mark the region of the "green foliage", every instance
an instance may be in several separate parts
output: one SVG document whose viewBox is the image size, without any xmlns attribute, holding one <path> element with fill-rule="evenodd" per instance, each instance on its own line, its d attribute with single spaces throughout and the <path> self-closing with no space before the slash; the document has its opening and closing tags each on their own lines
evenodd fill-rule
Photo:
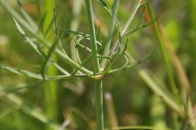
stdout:
<svg viewBox="0 0 196 130">
<path fill-rule="evenodd" d="M 109 130 L 118 129 L 159 129 L 163 130 L 178 129 L 196 129 L 194 113 L 194 92 L 195 76 L 194 71 L 195 52 L 194 37 L 195 31 L 194 4 L 187 5 L 181 0 L 178 3 L 166 1 L 162 3 L 158 0 L 136 0 L 138 1 L 102 0 L 95 1 L 89 0 L 73 0 L 65 1 L 61 0 L 54 3 L 43 3 L 39 0 L 31 1 L 18 1 L 14 3 L 4 0 L 0 0 L 1 7 L 0 12 L 0 58 L 0 104 L 0 126 L 4 129 L 30 129 L 34 130 L 51 129 L 58 130 L 62 129 L 73 130 L 101 130 L 105 129 Z M 190 8 L 187 6 L 191 6 L 188 17 L 180 14 Z M 110 93 L 113 99 L 107 99 L 103 97 L 104 93 Z M 183 9 L 176 8 L 181 2 L 183 6 Z M 191 45 L 182 44 L 187 41 Z M 173 6 L 173 8 L 169 8 L 168 4 Z M 112 109 L 112 113 L 106 110 Z M 181 20 L 185 17 L 187 21 Z M 184 32 L 188 32 L 185 37 Z M 188 21 L 189 25 L 184 24 Z M 167 19 L 163 18 L 167 15 Z M 195 3 L 191 0 L 190 3 Z"/>
</svg>

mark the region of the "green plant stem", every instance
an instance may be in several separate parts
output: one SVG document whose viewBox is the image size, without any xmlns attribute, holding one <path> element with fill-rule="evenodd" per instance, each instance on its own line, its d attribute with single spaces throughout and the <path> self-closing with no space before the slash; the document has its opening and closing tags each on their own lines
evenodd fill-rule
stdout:
<svg viewBox="0 0 196 130">
<path fill-rule="evenodd" d="M 46 16 L 44 20 L 43 29 L 44 33 L 46 33 L 46 30 L 47 32 L 49 25 L 50 27 L 50 24 L 53 19 L 53 13 L 55 6 L 55 0 L 49 0 L 51 1 L 44 0 L 44 12 Z M 52 26 L 51 26 L 48 32 L 45 37 L 47 38 L 45 39 L 50 39 L 50 40 L 52 39 L 53 41 L 54 33 Z"/>
<path fill-rule="evenodd" d="M 46 114 L 49 119 L 57 120 L 58 118 L 58 106 L 57 102 L 58 102 L 57 96 L 58 90 L 58 85 L 57 81 L 50 81 L 46 83 L 45 84 L 44 88 L 45 106 Z M 53 19 L 53 12 L 55 5 L 55 0 L 49 0 L 51 1 L 45 0 L 44 3 L 44 12 L 46 16 L 44 21 L 43 28 L 44 34 L 47 31 L 50 24 Z M 54 33 L 53 28 L 49 28 L 49 30 L 45 36 L 46 40 L 50 42 L 51 43 L 53 43 L 54 39 Z M 57 75 L 57 69 L 50 65 L 48 67 L 47 74 L 50 75 Z M 54 55 L 52 55 L 51 57 L 56 63 L 57 61 L 57 57 Z M 47 127 L 45 128 L 48 130 L 52 130 L 51 128 Z"/>
<path fill-rule="evenodd" d="M 93 69 L 94 73 L 98 73 L 100 70 L 99 60 L 97 56 L 97 46 L 96 41 L 95 28 L 94 24 L 93 17 L 92 5 L 91 0 L 85 0 L 86 10 L 87 16 L 88 26 L 90 37 L 90 41 L 92 53 L 93 55 L 95 52 L 95 56 L 93 58 Z M 103 101 L 102 79 L 102 75 L 100 78 L 99 75 L 96 81 L 95 79 L 96 95 L 96 114 L 97 126 L 97 130 L 103 130 L 104 128 L 103 111 Z"/>
<path fill-rule="evenodd" d="M 103 111 L 103 95 L 102 84 L 102 80 L 98 80 L 96 81 L 95 79 L 96 89 L 96 116 L 97 126 L 97 130 L 104 130 L 104 126 Z"/>
<path fill-rule="evenodd" d="M 123 36 L 132 22 L 140 6 L 142 2 L 142 0 L 138 0 L 138 1 L 135 6 L 127 22 L 126 23 L 126 24 L 121 33 L 121 36 Z"/>
<path fill-rule="evenodd" d="M 152 24 L 155 32 L 155 35 L 158 41 L 160 50 L 161 50 L 161 54 L 162 54 L 166 69 L 168 75 L 169 81 L 171 87 L 171 91 L 175 94 L 177 100 L 178 95 L 178 91 L 175 83 L 173 74 L 172 73 L 172 69 L 170 63 L 169 58 L 168 56 L 165 48 L 166 48 L 164 43 L 160 35 L 160 33 L 158 27 L 157 22 L 155 22 Z M 147 3 L 147 9 L 148 9 L 151 20 L 155 19 L 150 3 Z"/>
<path fill-rule="evenodd" d="M 138 73 L 140 76 L 144 81 L 144 83 L 145 81 L 153 92 L 154 90 L 154 94 L 155 92 L 167 105 L 177 113 L 178 113 L 180 117 L 184 118 L 185 115 L 184 114 L 180 105 L 177 103 L 175 101 L 172 97 L 173 96 L 169 96 L 169 94 L 168 94 L 164 91 L 163 90 L 155 81 L 156 81 L 155 78 L 157 77 L 154 77 L 151 75 L 147 73 L 148 72 L 142 69 L 141 68 L 138 72 Z"/>
<path fill-rule="evenodd" d="M 94 24 L 93 17 L 92 5 L 91 0 L 85 0 L 86 10 L 87 16 L 88 26 L 90 37 L 90 41 L 92 53 L 94 53 L 96 52 L 95 56 L 96 55 L 97 55 L 97 48 L 96 39 L 95 28 Z M 99 61 L 97 57 L 96 56 L 93 58 L 93 67 L 94 73 L 100 72 L 99 71 L 99 66 L 100 68 L 99 63 Z"/>
<path fill-rule="evenodd" d="M 112 11 L 112 15 L 110 21 L 110 23 L 108 31 L 107 39 L 110 39 L 105 41 L 109 41 L 105 43 L 106 45 L 105 44 L 104 54 L 102 55 L 107 56 L 108 56 L 110 48 L 111 40 L 112 40 L 111 37 L 113 33 L 115 24 L 116 17 L 118 9 L 119 3 L 120 0 L 115 0 L 113 6 Z M 102 63 L 101 64 L 101 70 L 104 70 L 107 60 L 108 59 L 103 59 Z"/>
<path fill-rule="evenodd" d="M 174 66 L 178 75 L 181 85 L 182 89 L 181 90 L 181 97 L 183 97 L 182 102 L 183 102 L 185 106 L 185 110 L 184 111 L 188 117 L 187 118 L 187 119 L 191 117 L 192 117 L 193 113 L 194 115 L 193 108 L 191 98 L 190 88 L 190 84 L 188 78 L 185 73 L 185 71 L 184 71 L 179 59 L 178 58 L 175 53 L 168 38 L 167 37 L 165 32 L 162 26 L 160 24 L 159 28 L 161 35 L 161 36 L 163 39 L 169 51 L 168 53 L 170 56 L 172 60 Z M 191 121 L 190 122 L 191 126 L 194 127 L 195 127 L 196 123 L 195 125 L 195 120 Z"/>
<path fill-rule="evenodd" d="M 134 8 L 131 14 L 130 15 L 129 19 L 128 20 L 125 25 L 125 26 L 121 32 L 121 34 L 119 35 L 123 36 L 126 32 L 128 28 L 132 22 L 140 6 L 141 6 L 142 0 L 138 0 L 134 7 Z M 115 50 L 119 44 L 119 42 L 121 41 L 117 40 L 112 48 L 110 53 L 112 54 Z"/>
</svg>

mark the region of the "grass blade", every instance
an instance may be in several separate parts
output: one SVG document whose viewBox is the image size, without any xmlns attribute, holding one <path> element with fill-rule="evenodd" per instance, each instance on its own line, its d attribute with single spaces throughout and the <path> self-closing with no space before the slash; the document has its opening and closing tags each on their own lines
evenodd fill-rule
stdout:
<svg viewBox="0 0 196 130">
<path fill-rule="evenodd" d="M 24 70 L 22 70 L 11 67 L 0 64 L 0 69 L 2 69 L 16 74 L 24 76 L 33 78 L 43 80 L 43 76 L 41 74 L 37 74 Z M 45 80 L 56 80 L 70 78 L 74 76 L 79 77 L 83 77 L 86 75 L 81 75 L 81 74 L 79 75 L 63 75 L 53 76 L 49 76 L 45 75 Z"/>
<path fill-rule="evenodd" d="M 27 21 L 28 21 L 29 25 L 31 25 L 31 26 L 37 33 L 38 29 L 38 28 L 36 24 L 28 13 L 27 13 L 22 5 L 23 4 L 19 1 L 21 0 L 17 0 L 19 6 L 22 13 Z"/>
</svg>

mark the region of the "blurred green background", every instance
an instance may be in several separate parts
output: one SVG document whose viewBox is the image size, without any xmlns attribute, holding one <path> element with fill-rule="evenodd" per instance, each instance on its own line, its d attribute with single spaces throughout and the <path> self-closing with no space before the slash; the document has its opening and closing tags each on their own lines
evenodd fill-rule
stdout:
<svg viewBox="0 0 196 130">
<path fill-rule="evenodd" d="M 113 101 L 113 106 L 119 126 L 160 126 L 163 128 L 175 128 L 176 124 L 170 120 L 172 120 L 173 111 L 155 95 L 138 74 L 138 69 L 142 68 L 151 72 L 166 86 L 169 84 L 161 54 L 158 47 L 153 54 L 144 62 L 138 66 L 133 68 L 105 76 L 103 85 L 104 93 L 111 94 Z M 0 94 L 0 129 L 5 130 L 39 130 L 48 129 L 50 122 L 44 122 L 34 115 L 30 112 L 35 111 L 44 114 L 47 108 L 45 104 L 44 88 L 47 87 L 46 83 L 39 83 L 34 79 L 28 78 L 2 70 L 0 70 L 0 90 L 4 90 Z M 152 0 L 151 3 L 153 7 L 155 15 L 160 17 L 159 21 L 163 26 L 170 41 L 182 65 L 191 85 L 191 92 L 193 105 L 196 101 L 195 89 L 196 83 L 196 43 L 195 45 L 196 37 L 196 4 L 194 0 L 189 0 L 185 1 L 181 0 Z M 67 127 L 68 130 L 90 130 L 95 129 L 96 125 L 95 108 L 95 90 L 93 81 L 88 78 L 70 78 L 69 80 L 57 80 L 57 101 L 56 99 L 57 108 L 54 113 L 56 113 L 56 119 L 51 119 L 59 126 L 65 121 L 71 120 Z M 18 31 L 10 14 L 0 5 L 0 64 L 2 64 L 37 73 L 40 73 L 40 68 L 43 62 L 42 58 L 26 43 L 24 38 Z M 137 61 L 150 52 L 154 47 L 157 42 L 152 31 L 148 27 L 129 36 L 128 50 Z M 56 3 L 56 9 L 58 13 L 58 25 L 62 28 L 70 29 L 72 24 L 74 5 L 74 0 L 58 0 Z M 94 0 L 93 3 L 94 14 L 97 20 L 96 27 L 100 26 L 101 32 L 101 37 L 106 37 L 109 21 L 109 14 L 98 2 Z M 41 26 L 41 18 L 37 6 L 39 1 L 41 13 L 44 2 L 40 0 L 23 0 L 22 4 L 37 24 Z M 131 0 L 121 0 L 117 17 L 121 26 L 124 26 L 133 8 L 135 1 Z M 78 19 L 79 25 L 77 31 L 88 33 L 85 13 L 85 7 L 83 3 Z M 105 128 L 110 127 L 110 123 L 107 103 L 107 99 L 104 98 L 104 110 Z M 65 33 L 61 35 L 64 40 L 63 46 L 70 56 L 70 42 L 69 35 Z M 13 0 L 8 1 L 17 12 L 20 12 L 17 2 Z M 136 26 L 141 13 L 139 11 L 130 29 Z M 70 66 L 64 65 L 63 61 L 59 60 L 58 63 L 68 70 L 71 70 Z M 177 86 L 180 84 L 175 71 L 173 72 Z M 182 125 L 183 121 L 177 118 L 177 125 Z M 119 60 L 115 66 L 121 65 L 123 61 Z M 105 0 L 111 7 L 112 0 Z M 84 58 L 87 54 L 83 53 Z M 23 87 L 22 89 L 16 89 Z"/>
</svg>

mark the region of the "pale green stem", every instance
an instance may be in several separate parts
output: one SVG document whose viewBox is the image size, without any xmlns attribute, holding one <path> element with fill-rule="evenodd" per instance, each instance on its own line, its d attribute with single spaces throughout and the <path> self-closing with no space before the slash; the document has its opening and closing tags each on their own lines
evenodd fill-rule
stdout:
<svg viewBox="0 0 196 130">
<path fill-rule="evenodd" d="M 138 0 L 138 1 L 135 6 L 126 24 L 121 33 L 121 36 L 123 36 L 132 22 L 140 6 L 142 2 L 142 0 Z"/>
<path fill-rule="evenodd" d="M 92 53 L 94 53 L 96 52 L 95 56 L 96 55 L 97 55 L 97 48 L 96 39 L 95 28 L 94 24 L 93 17 L 92 5 L 91 0 L 85 0 L 86 7 L 86 11 L 87 15 L 88 26 L 90 37 L 90 41 Z M 99 71 L 99 66 L 100 68 L 99 63 L 99 61 L 97 57 L 96 56 L 93 58 L 93 67 L 94 73 L 100 72 Z"/>
<path fill-rule="evenodd" d="M 90 40 L 91 48 L 93 55 L 95 52 L 95 56 L 93 58 L 93 67 L 94 73 L 98 73 L 100 70 L 99 60 L 97 56 L 97 45 L 96 41 L 95 28 L 93 18 L 93 13 L 91 0 L 85 0 L 86 9 L 88 25 L 89 32 L 90 36 Z M 96 114 L 97 126 L 97 130 L 103 130 L 104 128 L 103 111 L 103 100 L 102 83 L 102 79 L 101 77 L 96 80 L 95 79 L 96 95 Z"/>
<path fill-rule="evenodd" d="M 96 88 L 96 116 L 97 126 L 97 130 L 104 130 L 104 125 L 103 110 L 103 95 L 102 80 L 97 80 L 96 82 L 95 80 Z"/>
<path fill-rule="evenodd" d="M 157 23 L 158 22 L 154 22 L 153 25 L 155 31 L 155 35 L 158 41 L 161 52 L 161 54 L 162 54 L 166 69 L 170 84 L 171 88 L 171 90 L 175 95 L 177 99 L 178 96 L 178 91 L 175 83 L 173 73 L 172 75 L 172 70 L 168 55 L 167 54 L 165 44 L 162 39 L 160 35 L 160 34 Z M 148 7 L 149 14 L 151 18 L 151 20 L 155 19 L 150 3 L 147 3 L 147 9 Z"/>
<path fill-rule="evenodd" d="M 58 91 L 57 85 L 58 87 L 57 81 L 50 81 L 46 83 L 45 82 L 44 90 L 45 104 L 45 108 L 46 114 L 49 119 L 57 120 L 58 118 L 58 108 L 57 89 Z M 55 5 L 55 0 L 49 0 L 51 1 L 45 0 L 44 3 L 44 13 L 46 13 L 46 15 L 43 27 L 44 33 L 47 30 L 50 24 L 53 19 L 53 13 Z M 52 26 L 48 32 L 45 37 L 47 41 L 49 41 L 51 45 L 52 44 L 54 40 L 54 32 Z M 50 75 L 57 75 L 57 69 L 49 65 L 48 67 L 47 74 Z M 52 59 L 56 62 L 57 62 L 57 57 L 54 55 L 52 55 Z M 47 127 L 45 128 L 48 130 L 52 130 L 51 128 Z"/>
<path fill-rule="evenodd" d="M 107 40 L 105 41 L 109 41 L 105 43 L 105 45 L 104 54 L 102 55 L 107 56 L 108 56 L 110 48 L 111 40 L 112 40 L 111 37 L 113 33 L 115 24 L 116 17 L 118 9 L 119 3 L 120 0 L 115 0 L 113 5 L 112 14 L 110 21 L 110 23 L 108 31 Z M 101 70 L 105 70 L 104 69 L 106 65 L 107 59 L 103 59 L 102 63 L 101 64 Z"/>
<path fill-rule="evenodd" d="M 167 105 L 176 112 L 177 112 L 183 119 L 185 115 L 184 114 L 180 105 L 175 102 L 170 96 L 167 95 L 169 94 L 165 94 L 167 93 L 163 91 L 162 88 L 159 87 L 159 86 L 151 77 L 147 72 L 141 69 L 138 72 L 138 73 L 142 78 L 148 85 L 154 93 L 156 93 Z"/>
<path fill-rule="evenodd" d="M 121 32 L 121 34 L 119 35 L 123 36 L 126 32 L 128 28 L 132 22 L 140 6 L 141 6 L 142 0 L 138 0 L 134 7 L 134 8 L 128 20 L 129 21 L 127 21 L 125 26 Z M 110 53 L 111 55 L 113 53 L 119 44 L 119 40 L 117 40 L 111 50 Z"/>
<path fill-rule="evenodd" d="M 179 99 L 178 90 L 176 86 L 172 70 L 172 65 L 171 67 L 169 56 L 168 56 L 165 44 L 160 34 L 159 27 L 158 29 L 158 24 L 157 22 L 153 22 L 152 26 L 153 26 L 156 38 L 158 42 L 159 46 L 163 59 L 163 61 L 165 65 L 165 67 L 167 74 L 169 82 L 170 88 L 172 92 L 175 96 L 175 101 L 179 104 L 180 104 Z M 152 7 L 151 7 L 150 3 L 147 3 L 147 7 L 151 20 L 155 19 L 155 17 L 153 13 Z M 176 113 L 172 113 L 172 120 L 174 123 L 173 122 L 173 127 L 177 128 L 176 121 Z M 179 113 L 178 111 L 178 114 L 183 114 L 181 113 L 185 114 L 183 112 Z"/>
</svg>

